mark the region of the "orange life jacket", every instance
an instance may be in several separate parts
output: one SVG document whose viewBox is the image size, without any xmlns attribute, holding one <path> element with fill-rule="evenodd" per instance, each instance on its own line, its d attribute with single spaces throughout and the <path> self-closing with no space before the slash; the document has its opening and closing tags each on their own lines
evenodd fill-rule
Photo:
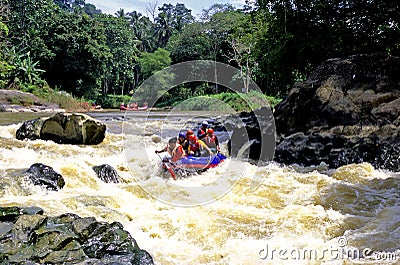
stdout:
<svg viewBox="0 0 400 265">
<path fill-rule="evenodd" d="M 217 139 L 215 135 L 209 136 L 211 135 L 207 135 L 203 140 L 208 147 L 212 148 L 216 148 L 217 144 Z"/>
<path fill-rule="evenodd" d="M 189 154 L 192 150 L 195 154 L 195 156 L 200 156 L 200 151 L 206 147 L 208 146 L 201 140 L 197 140 L 196 142 L 192 143 L 189 144 L 188 150 Z"/>
<path fill-rule="evenodd" d="M 171 161 L 174 162 L 178 161 L 178 160 L 186 155 L 181 145 L 179 145 L 173 150 L 172 154 L 172 158 Z"/>
</svg>

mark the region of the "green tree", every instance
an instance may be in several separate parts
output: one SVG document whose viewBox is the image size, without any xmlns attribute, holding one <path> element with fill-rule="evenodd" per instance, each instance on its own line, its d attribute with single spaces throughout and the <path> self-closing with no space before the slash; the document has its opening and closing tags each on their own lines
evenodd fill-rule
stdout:
<svg viewBox="0 0 400 265">
<path fill-rule="evenodd" d="M 54 3 L 57 5 L 62 9 L 69 12 L 73 12 L 75 8 L 82 9 L 85 5 L 85 0 L 54 0 Z"/>
<path fill-rule="evenodd" d="M 45 72 L 45 71 L 39 68 L 38 67 L 39 61 L 34 62 L 30 56 L 30 55 L 29 51 L 28 53 L 17 56 L 16 55 L 16 59 L 14 62 L 15 69 L 14 78 L 24 83 L 31 84 L 37 84 L 43 82 L 43 81 L 40 76 L 41 74 Z"/>
<path fill-rule="evenodd" d="M 209 22 L 215 14 L 228 11 L 235 11 L 235 8 L 230 4 L 221 4 L 218 3 L 214 4 L 208 8 L 206 8 L 202 10 L 201 19 L 202 22 Z"/>
<path fill-rule="evenodd" d="M 136 44 L 137 39 L 128 21 L 123 17 L 115 17 L 108 15 L 102 15 L 97 17 L 102 26 L 105 30 L 106 44 L 110 51 L 111 55 L 106 61 L 106 68 L 104 68 L 102 87 L 103 87 L 103 96 L 108 93 L 124 95 L 128 94 L 128 92 L 133 90 L 136 85 L 135 75 L 137 74 L 137 67 L 138 61 L 137 57 L 139 54 Z"/>
<path fill-rule="evenodd" d="M 24 49 L 28 48 L 31 52 L 31 56 L 36 60 L 40 60 L 40 57 L 45 57 L 52 56 L 51 52 L 45 44 L 43 36 L 46 36 L 47 27 L 52 23 L 52 19 L 56 11 L 57 7 L 51 0 L 9 0 L 10 12 L 9 24 L 11 45 L 17 46 L 17 49 Z"/>
<path fill-rule="evenodd" d="M 395 0 L 382 1 L 378 0 L 363 1 L 353 0 L 348 1 L 340 0 L 320 0 L 304 1 L 296 0 L 292 1 L 286 0 L 262 0 L 257 2 L 251 15 L 266 25 L 267 30 L 260 27 L 264 34 L 258 34 L 256 49 L 254 54 L 259 60 L 259 66 L 262 71 L 258 72 L 258 83 L 269 91 L 285 94 L 299 75 L 306 76 L 317 65 L 328 58 L 344 56 L 359 53 L 386 52 L 396 55 L 400 55 L 400 34 L 396 27 L 399 20 L 398 16 L 400 8 L 400 2 Z"/>
<path fill-rule="evenodd" d="M 243 83 L 244 92 L 248 93 L 251 80 L 253 79 L 253 73 L 258 66 L 257 58 L 253 56 L 253 52 L 255 48 L 256 42 L 256 32 L 258 28 L 254 26 L 249 15 L 242 14 L 240 19 L 237 20 L 235 24 L 235 28 L 234 32 L 229 38 L 233 52 L 230 55 L 230 62 L 235 62 L 240 70 L 240 78 L 242 79 Z"/>
<path fill-rule="evenodd" d="M 7 38 L 9 33 L 9 29 L 7 25 L 2 21 L 8 19 L 9 15 L 9 8 L 8 4 L 6 0 L 1 0 L 0 3 L 0 89 L 4 89 L 9 85 L 12 71 L 15 69 L 15 66 L 11 65 L 6 55 L 5 51 L 8 47 Z"/>
<path fill-rule="evenodd" d="M 210 52 L 211 48 L 209 34 L 207 34 L 206 30 L 204 23 L 199 22 L 195 22 L 187 25 L 180 34 L 176 34 L 172 36 L 166 48 L 168 50 L 171 52 L 171 58 L 173 63 L 177 63 L 192 60 L 205 60 L 214 58 Z"/>
<path fill-rule="evenodd" d="M 151 53 L 142 53 L 139 59 L 140 64 L 141 68 L 140 77 L 141 83 L 134 95 L 138 96 L 137 100 L 144 101 L 150 101 L 149 103 L 153 106 L 155 100 L 163 96 L 164 98 L 169 96 L 168 91 L 171 87 L 170 86 L 175 74 L 168 71 L 159 71 L 171 65 L 171 61 L 170 54 L 168 51 L 161 48 L 158 48 L 155 52 Z"/>
<path fill-rule="evenodd" d="M 100 9 L 97 9 L 95 5 L 91 4 L 88 3 L 87 5 L 86 3 L 83 9 L 85 13 L 92 17 L 95 15 L 101 14 L 102 13 Z"/>
<path fill-rule="evenodd" d="M 243 70 L 242 65 L 242 59 L 238 53 L 235 53 L 240 50 L 239 46 L 233 46 L 237 44 L 237 40 L 233 40 L 233 35 L 236 31 L 239 23 L 243 24 L 242 20 L 245 19 L 245 14 L 240 10 L 235 10 L 231 5 L 214 5 L 203 14 L 208 14 L 208 20 L 206 20 L 206 25 L 209 36 L 210 52 L 213 56 L 212 60 L 216 61 L 228 63 L 240 68 Z M 215 93 L 219 92 L 217 83 L 218 73 L 215 71 Z"/>
<path fill-rule="evenodd" d="M 127 14 L 123 8 L 120 8 L 116 13 L 115 11 L 115 16 L 118 18 L 128 21 L 129 20 L 128 13 Z"/>
<path fill-rule="evenodd" d="M 176 32 L 181 32 L 184 26 L 194 21 L 194 17 L 191 14 L 191 10 L 187 9 L 183 4 L 177 4 L 174 6 L 171 4 L 165 4 L 159 8 L 160 12 L 155 20 L 156 27 L 155 34 L 157 39 L 157 43 L 159 47 L 165 47 L 169 40 L 172 35 Z"/>
<path fill-rule="evenodd" d="M 140 58 L 139 59 L 140 64 L 141 68 L 141 72 L 140 76 L 142 81 L 145 80 L 157 72 L 169 66 L 171 66 L 170 65 L 172 61 L 170 57 L 170 53 L 166 50 L 161 48 L 158 48 L 155 52 L 151 53 L 142 53 Z"/>
<path fill-rule="evenodd" d="M 7 43 L 7 37 L 9 33 L 9 28 L 6 23 L 3 22 L 6 21 L 9 19 L 10 14 L 8 2 L 7 0 L 0 0 L 0 51 Z"/>
<path fill-rule="evenodd" d="M 99 93 L 100 85 L 106 66 L 107 60 L 110 56 L 109 48 L 106 44 L 106 37 L 104 33 L 103 25 L 86 14 L 70 13 L 64 12 L 60 10 L 53 17 L 52 23 L 48 27 L 47 35 L 45 39 L 47 47 L 51 47 L 54 56 L 49 58 L 43 58 L 44 64 L 41 63 L 46 71 L 46 80 L 52 85 L 72 93 L 77 96 L 96 97 Z"/>
<path fill-rule="evenodd" d="M 130 24 L 133 30 L 135 36 L 137 40 L 136 43 L 136 47 L 142 52 L 151 52 L 155 46 L 154 31 L 154 25 L 150 20 L 149 18 L 144 16 L 140 13 L 135 11 L 128 13 L 128 15 L 130 19 Z"/>
<path fill-rule="evenodd" d="M 248 83 L 251 78 L 254 67 L 253 59 L 247 51 L 252 47 L 254 40 L 252 36 L 254 28 L 250 23 L 250 16 L 239 10 L 235 10 L 231 5 L 221 5 L 217 4 L 203 11 L 202 21 L 189 24 L 184 27 L 180 34 L 176 34 L 172 36 L 167 47 L 171 52 L 171 57 L 174 63 L 192 60 L 211 60 L 233 64 L 242 69 L 242 76 L 238 77 L 243 79 L 243 87 L 248 87 Z M 191 88 L 196 88 L 208 92 L 210 86 L 195 84 L 190 84 Z M 215 80 L 214 85 L 215 93 L 219 93 L 218 78 L 218 73 L 215 71 Z"/>
</svg>

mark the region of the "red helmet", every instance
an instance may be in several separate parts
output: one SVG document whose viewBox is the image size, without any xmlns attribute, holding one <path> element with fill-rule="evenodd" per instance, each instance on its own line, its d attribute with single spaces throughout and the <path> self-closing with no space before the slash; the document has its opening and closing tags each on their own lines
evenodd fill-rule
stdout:
<svg viewBox="0 0 400 265">
<path fill-rule="evenodd" d="M 190 142 L 194 142 L 198 139 L 197 138 L 194 134 L 190 134 L 192 135 L 189 135 L 189 140 Z"/>
<path fill-rule="evenodd" d="M 211 128 L 210 127 L 207 131 L 208 134 L 213 134 L 214 132 L 215 131 Z"/>
<path fill-rule="evenodd" d="M 194 134 L 193 130 L 189 129 L 188 131 L 187 129 L 186 136 L 186 137 L 190 137 L 189 136 Z"/>
</svg>

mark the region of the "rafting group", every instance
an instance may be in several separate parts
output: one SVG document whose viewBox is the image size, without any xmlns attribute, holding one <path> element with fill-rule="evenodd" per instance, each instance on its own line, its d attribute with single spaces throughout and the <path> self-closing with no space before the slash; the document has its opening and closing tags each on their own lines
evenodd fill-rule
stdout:
<svg viewBox="0 0 400 265">
<path fill-rule="evenodd" d="M 122 112 L 123 110 L 127 111 L 131 111 L 146 110 L 148 109 L 148 103 L 146 102 L 143 103 L 143 106 L 139 106 L 137 102 L 132 102 L 128 103 L 125 107 L 125 103 L 123 102 L 122 102 L 119 108 Z"/>
<path fill-rule="evenodd" d="M 190 129 L 185 132 L 179 132 L 178 136 L 170 139 L 167 145 L 164 149 L 155 151 L 156 154 L 162 153 L 162 156 L 159 155 L 162 161 L 162 167 L 169 172 L 172 178 L 176 179 L 177 174 L 182 173 L 186 174 L 189 172 L 200 172 L 212 167 L 216 166 L 227 157 L 220 153 L 220 147 L 218 139 L 214 132 L 213 128 L 209 127 L 208 121 L 203 121 L 201 126 L 198 131 L 196 136 L 193 130 Z"/>
</svg>

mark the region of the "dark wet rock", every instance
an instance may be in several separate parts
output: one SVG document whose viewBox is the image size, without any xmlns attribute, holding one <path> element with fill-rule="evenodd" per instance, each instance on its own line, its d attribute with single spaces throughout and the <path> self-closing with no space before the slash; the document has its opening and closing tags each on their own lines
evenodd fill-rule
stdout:
<svg viewBox="0 0 400 265">
<path fill-rule="evenodd" d="M 140 264 L 147 265 L 154 264 L 152 258 L 148 252 L 139 248 L 135 240 L 128 232 L 124 230 L 122 225 L 117 222 L 110 224 L 103 222 L 97 222 L 95 218 L 91 217 L 87 218 L 82 218 L 74 214 L 66 214 L 55 217 L 50 217 L 43 215 L 43 210 L 38 210 L 38 208 L 29 208 L 32 214 L 25 213 L 27 208 L 13 207 L 0 207 L 0 213 L 3 216 L 11 216 L 5 221 L 0 219 L 0 264 L 100 264 Z M 41 214 L 34 213 L 39 211 Z"/>
<path fill-rule="evenodd" d="M 107 164 L 102 164 L 104 165 L 94 166 L 92 167 L 93 169 L 96 173 L 99 178 L 103 181 L 107 183 L 119 183 L 121 182 L 121 178 L 118 174 L 116 170 L 111 166 Z"/>
<path fill-rule="evenodd" d="M 135 257 L 135 252 L 138 248 L 136 241 L 132 238 L 128 232 L 124 231 L 122 226 L 119 222 L 115 222 L 110 225 L 98 223 L 91 234 L 89 239 L 83 244 L 83 248 L 86 254 L 91 258 L 95 258 L 99 259 L 103 257 L 108 258 L 106 257 L 114 256 L 122 261 L 133 261 Z"/>
<path fill-rule="evenodd" d="M 105 139 L 106 125 L 84 114 L 70 113 L 59 113 L 47 118 L 40 118 L 24 122 L 16 133 L 16 138 L 20 140 L 28 139 L 31 140 L 41 139 L 46 140 L 51 140 L 57 143 L 64 144 L 80 144 L 95 145 L 100 143 Z"/>
<path fill-rule="evenodd" d="M 18 218 L 20 215 L 25 214 L 30 214 L 28 215 L 37 214 L 43 214 L 43 210 L 41 208 L 32 206 L 34 207 L 0 207 L 0 222 L 15 222 Z"/>
<path fill-rule="evenodd" d="M 41 139 L 40 132 L 44 122 L 47 118 L 41 117 L 43 118 L 38 118 L 33 120 L 25 121 L 17 131 L 16 134 L 16 138 L 20 140 L 28 139 L 30 140 L 34 140 Z"/>
<path fill-rule="evenodd" d="M 0 207 L 0 221 L 3 222 L 15 222 L 22 213 L 23 215 L 22 209 L 18 207 Z"/>
<path fill-rule="evenodd" d="M 25 174 L 28 178 L 34 185 L 38 185 L 43 186 L 48 189 L 55 190 L 59 190 L 63 188 L 65 184 L 64 178 L 52 168 L 46 165 L 39 163 L 35 163 L 27 170 Z"/>
<path fill-rule="evenodd" d="M 297 164 L 305 166 L 317 165 L 323 162 L 332 167 L 337 167 L 351 163 L 369 162 L 376 167 L 399 171 L 400 165 L 398 158 L 400 154 L 400 129 L 399 125 L 400 105 L 400 58 L 381 54 L 356 55 L 345 58 L 328 60 L 318 67 L 314 71 L 306 81 L 295 84 L 286 99 L 277 106 L 274 114 L 278 137 L 278 142 L 275 152 L 275 160 L 287 164 Z"/>
<path fill-rule="evenodd" d="M 231 115 L 217 118 L 217 124 L 222 127 L 227 131 L 231 133 L 231 136 L 228 145 L 229 152 L 232 157 L 240 157 L 249 158 L 255 161 L 261 160 L 262 161 L 269 161 L 273 159 L 275 143 L 275 127 L 272 112 L 269 107 L 264 107 L 251 112 L 242 112 L 238 115 Z"/>
</svg>

